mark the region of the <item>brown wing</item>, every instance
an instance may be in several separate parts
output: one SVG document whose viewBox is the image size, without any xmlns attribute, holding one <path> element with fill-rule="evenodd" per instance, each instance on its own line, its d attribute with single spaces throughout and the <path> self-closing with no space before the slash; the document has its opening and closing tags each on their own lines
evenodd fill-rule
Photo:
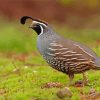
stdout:
<svg viewBox="0 0 100 100">
<path fill-rule="evenodd" d="M 81 47 L 80 45 L 72 43 L 71 41 L 66 41 L 68 42 L 62 41 L 61 44 L 58 40 L 57 42 L 55 41 L 51 43 L 50 44 L 50 45 L 48 49 L 48 54 L 50 54 L 54 56 L 55 57 L 70 59 L 83 60 L 81 59 L 86 60 L 90 60 L 88 61 L 92 60 L 93 62 L 94 58 L 93 55 L 90 54 Z"/>
<path fill-rule="evenodd" d="M 82 64 L 85 63 L 90 62 L 90 63 L 94 61 L 94 57 L 83 49 L 83 48 L 76 44 L 72 43 L 72 41 L 66 41 L 68 42 L 62 41 L 61 44 L 58 40 L 57 42 L 55 41 L 51 43 L 50 44 L 50 45 L 47 51 L 49 51 L 47 53 L 50 57 L 50 55 L 54 58 L 61 62 L 63 62 L 63 64 L 67 66 L 67 65 L 70 66 L 79 66 L 80 64 L 84 65 Z"/>
</svg>

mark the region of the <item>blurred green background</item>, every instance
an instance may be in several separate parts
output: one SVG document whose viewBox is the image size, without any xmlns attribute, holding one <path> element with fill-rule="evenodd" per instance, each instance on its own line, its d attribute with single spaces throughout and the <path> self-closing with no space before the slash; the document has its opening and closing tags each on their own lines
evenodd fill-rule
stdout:
<svg viewBox="0 0 100 100">
<path fill-rule="evenodd" d="M 92 48 L 99 47 L 100 39 L 100 33 L 99 35 L 100 27 L 100 1 L 98 0 L 84 0 L 86 1 L 80 0 L 36 0 L 1 0 L 0 3 L 0 52 L 31 52 L 35 50 L 36 50 L 36 35 L 31 33 L 34 31 L 30 30 L 27 27 L 29 26 L 22 26 L 20 23 L 20 18 L 25 15 L 27 15 L 37 19 L 40 19 L 48 22 L 55 30 L 57 32 L 62 35 L 72 39 L 74 39 L 78 41 L 84 42 L 88 45 L 92 47 Z"/>
<path fill-rule="evenodd" d="M 78 41 L 88 46 L 92 49 L 100 56 L 100 0 L 0 0 L 0 83 L 0 100 L 58 100 L 55 93 L 59 90 L 59 88 L 55 89 L 56 88 L 46 89 L 41 89 L 42 85 L 48 82 L 52 81 L 57 82 L 61 82 L 65 87 L 68 81 L 68 80 L 65 75 L 59 72 L 55 72 L 55 70 L 51 69 L 43 59 L 39 53 L 36 47 L 36 37 L 37 37 L 36 33 L 28 28 L 29 22 L 25 25 L 21 25 L 20 22 L 20 18 L 25 15 L 30 16 L 37 19 L 40 19 L 49 23 L 57 33 L 67 38 L 69 38 L 73 40 Z M 100 84 L 99 76 L 99 72 L 95 73 L 96 77 L 91 74 L 95 72 L 92 72 L 90 70 L 89 75 L 90 83 L 91 83 L 89 87 L 85 87 L 84 86 L 83 91 L 86 95 L 87 94 L 92 86 L 94 88 L 98 91 L 100 91 L 100 86 L 97 84 Z M 75 88 L 71 87 L 73 94 L 72 100 L 81 100 L 81 96 L 80 95 L 80 91 Z M 81 78 L 80 74 L 74 81 L 80 79 L 82 79 Z M 85 97 L 82 100 L 87 100 Z"/>
</svg>

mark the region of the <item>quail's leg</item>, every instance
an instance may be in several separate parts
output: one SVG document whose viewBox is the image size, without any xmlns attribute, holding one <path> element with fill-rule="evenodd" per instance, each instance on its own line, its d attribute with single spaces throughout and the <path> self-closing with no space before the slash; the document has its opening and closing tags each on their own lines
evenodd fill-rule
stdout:
<svg viewBox="0 0 100 100">
<path fill-rule="evenodd" d="M 88 84 L 88 80 L 87 77 L 85 73 L 83 73 L 83 84 L 86 85 Z"/>
<path fill-rule="evenodd" d="M 72 86 L 73 85 L 73 81 L 72 83 L 74 76 L 74 74 L 69 74 L 69 82 L 68 86 Z"/>
</svg>

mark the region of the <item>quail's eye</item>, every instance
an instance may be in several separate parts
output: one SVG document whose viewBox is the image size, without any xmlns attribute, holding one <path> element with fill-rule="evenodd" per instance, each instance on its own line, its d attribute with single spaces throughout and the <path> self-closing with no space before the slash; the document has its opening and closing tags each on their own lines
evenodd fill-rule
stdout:
<svg viewBox="0 0 100 100">
<path fill-rule="evenodd" d="M 34 25 L 34 28 L 41 28 L 40 25 Z"/>
</svg>

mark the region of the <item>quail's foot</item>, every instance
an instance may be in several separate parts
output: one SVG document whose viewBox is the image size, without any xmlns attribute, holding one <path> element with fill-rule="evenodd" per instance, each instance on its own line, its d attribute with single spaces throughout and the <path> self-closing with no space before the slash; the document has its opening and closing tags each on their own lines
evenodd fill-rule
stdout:
<svg viewBox="0 0 100 100">
<path fill-rule="evenodd" d="M 89 81 L 85 73 L 83 73 L 83 84 L 84 86 L 88 85 Z"/>
<path fill-rule="evenodd" d="M 73 82 L 74 74 L 69 74 L 69 82 L 67 86 L 73 86 L 75 84 Z"/>
</svg>

